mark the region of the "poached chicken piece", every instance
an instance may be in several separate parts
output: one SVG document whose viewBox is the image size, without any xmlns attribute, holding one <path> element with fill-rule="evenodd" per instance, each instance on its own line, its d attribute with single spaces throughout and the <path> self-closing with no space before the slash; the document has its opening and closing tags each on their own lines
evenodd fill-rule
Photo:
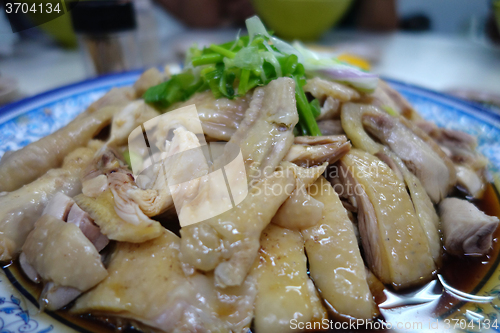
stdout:
<svg viewBox="0 0 500 333">
<path fill-rule="evenodd" d="M 292 319 L 296 319 L 298 323 L 320 322 L 328 316 L 319 298 L 313 283 L 309 278 L 307 272 L 307 259 L 304 252 L 304 240 L 299 231 L 295 231 L 270 224 L 261 234 L 261 246 L 252 273 L 256 277 L 257 287 L 257 296 L 255 302 L 255 315 L 254 324 L 256 333 L 269 333 L 292 332 L 290 325 Z"/>
<path fill-rule="evenodd" d="M 78 299 L 71 311 L 75 313 L 93 313 L 115 315 L 136 320 L 165 332 L 244 332 L 249 328 L 253 315 L 253 307 L 256 291 L 253 276 L 247 277 L 241 286 L 222 289 L 214 287 L 213 276 L 196 273 L 188 277 L 185 276 L 179 257 L 180 238 L 165 229 L 158 238 L 141 244 L 119 243 L 110 260 L 108 277 L 95 288 Z"/>
<path fill-rule="evenodd" d="M 23 251 L 20 256 L 20 263 L 21 267 L 25 273 L 33 282 L 38 283 L 43 280 L 45 284 L 44 288 L 40 297 L 40 305 L 50 310 L 56 310 L 66 305 L 80 295 L 83 290 L 77 288 L 73 285 L 63 285 L 64 281 L 74 279 L 70 271 L 64 273 L 67 275 L 61 280 L 60 273 L 55 271 L 54 266 L 48 265 L 45 261 L 41 262 L 36 256 L 49 256 L 53 255 L 55 250 L 53 246 L 61 245 L 63 241 L 73 242 L 76 236 L 77 246 L 70 258 L 63 258 L 66 260 L 75 260 L 86 255 L 77 252 L 83 250 L 77 242 L 82 242 L 80 238 L 79 233 L 74 231 L 65 233 L 64 232 L 59 236 L 50 234 L 52 223 L 45 222 L 40 225 L 36 224 L 35 230 L 30 233 L 23 247 Z M 78 207 L 70 197 L 58 192 L 51 200 L 44 210 L 43 216 L 48 215 L 58 220 L 65 221 L 78 227 L 86 238 L 92 243 L 98 252 L 104 248 L 109 242 L 108 238 L 101 234 L 99 228 L 95 225 L 90 217 Z M 84 265 L 89 264 L 88 260 L 80 264 Z M 92 267 L 87 267 L 97 273 Z M 79 269 L 73 273 L 79 274 Z M 41 274 L 36 270 L 41 270 Z M 66 250 L 63 247 L 61 251 Z M 67 266 L 72 263 L 66 263 Z"/>
<path fill-rule="evenodd" d="M 82 180 L 84 194 L 73 197 L 80 208 L 87 213 L 101 229 L 102 233 L 110 239 L 121 241 L 141 242 L 160 236 L 162 228 L 160 224 L 146 216 L 140 208 L 140 205 L 131 198 L 128 191 L 140 190 L 136 184 L 133 176 L 121 160 L 117 157 L 117 153 L 105 146 L 85 171 Z M 107 178 L 100 178 L 103 182 L 95 180 L 102 176 Z"/>
<path fill-rule="evenodd" d="M 342 113 L 342 123 L 346 133 L 355 147 L 362 149 L 378 157 L 388 165 L 395 173 L 398 178 L 404 181 L 410 193 L 413 205 L 419 221 L 426 235 L 434 261 L 439 266 L 441 262 L 441 257 L 442 249 L 439 231 L 439 218 L 431 200 L 426 190 L 421 182 L 408 168 L 404 162 L 400 157 L 387 147 L 374 141 L 365 130 L 363 126 L 363 116 L 366 114 L 372 114 L 376 116 L 388 116 L 373 106 L 371 106 L 349 103 L 343 106 Z"/>
<path fill-rule="evenodd" d="M 250 188 L 247 197 L 238 205 L 232 209 L 220 215 L 210 219 L 181 229 L 181 260 L 197 269 L 204 271 L 215 270 L 215 284 L 220 287 L 237 286 L 243 282 L 255 259 L 260 245 L 259 241 L 261 232 L 269 223 L 279 208 L 295 188 L 295 176 L 290 170 L 277 171 L 258 182 Z M 273 187 L 281 190 L 273 192 Z"/>
<path fill-rule="evenodd" d="M 340 110 L 342 103 L 343 103 L 360 99 L 360 94 L 352 88 L 336 82 L 333 82 L 316 77 L 308 80 L 305 86 L 303 87 L 304 91 L 309 93 L 318 100 L 321 106 L 320 109 L 320 115 L 316 117 L 319 126 L 323 135 L 342 134 L 342 132 L 338 133 L 329 133 L 328 127 L 325 132 L 320 124 L 322 120 L 327 122 L 340 119 Z"/>
<path fill-rule="evenodd" d="M 320 166 L 309 168 L 303 168 L 289 162 L 281 162 L 281 168 L 288 168 L 295 173 L 296 179 L 296 184 L 295 189 L 287 200 L 283 204 L 272 219 L 272 223 L 280 226 L 286 228 L 298 230 L 315 225 L 321 218 L 324 208 L 324 204 L 310 196 L 308 192 L 308 188 L 325 170 L 328 164 L 326 162 Z"/>
<path fill-rule="evenodd" d="M 159 116 L 159 112 L 154 109 L 142 100 L 136 100 L 126 105 L 113 116 L 111 124 L 111 132 L 106 144 L 112 146 L 119 146 L 127 143 L 129 135 L 136 127 L 153 118 Z"/>
<path fill-rule="evenodd" d="M 379 313 L 368 285 L 364 263 L 360 252 L 353 225 L 336 192 L 325 178 L 320 177 L 314 184 L 311 190 L 315 199 L 323 203 L 325 207 L 320 222 L 315 226 L 301 230 L 304 238 L 306 251 L 308 255 L 310 275 L 321 295 L 337 314 L 351 318 L 362 319 L 371 319 Z"/>
<path fill-rule="evenodd" d="M 293 130 L 298 121 L 295 97 L 295 84 L 292 78 L 280 78 L 270 82 L 267 86 L 255 89 L 250 106 L 245 113 L 245 117 L 229 143 L 240 147 L 244 161 L 248 182 L 257 181 L 273 173 L 292 145 L 294 139 Z"/>
<path fill-rule="evenodd" d="M 368 265 L 377 277 L 385 284 L 391 284 L 397 288 L 402 288 L 417 284 L 430 279 L 436 267 L 433 260 L 426 235 L 416 216 L 414 207 L 404 184 L 388 166 L 373 155 L 357 149 L 353 149 L 339 161 L 340 170 L 338 174 L 345 191 L 355 196 L 358 207 L 358 225 L 364 252 Z"/>
<path fill-rule="evenodd" d="M 229 141 L 236 131 L 244 117 L 245 113 L 249 106 L 252 98 L 250 94 L 232 99 L 222 98 L 216 99 L 210 91 L 196 94 L 186 102 L 175 104 L 170 109 L 175 109 L 194 104 L 196 107 L 203 129 L 203 133 L 213 140 L 220 140 Z"/>
<path fill-rule="evenodd" d="M 0 161 L 0 191 L 13 191 L 45 174 L 49 169 L 60 167 L 65 157 L 77 148 L 86 146 L 88 142 L 106 126 L 110 124 L 113 116 L 134 98 L 133 91 L 128 88 L 119 88 L 110 91 L 98 101 L 93 103 L 87 110 L 79 115 L 67 125 L 54 133 L 28 145 L 20 150 L 6 154 Z"/>
<path fill-rule="evenodd" d="M 165 78 L 165 74 L 160 72 L 157 68 L 153 67 L 145 71 L 134 84 L 133 87 L 135 90 L 137 98 L 143 96 L 147 89 L 156 85 L 160 84 Z"/>
<path fill-rule="evenodd" d="M 95 198 L 88 197 L 82 194 L 75 196 L 74 199 L 78 205 L 83 210 L 89 215 L 100 228 L 102 233 L 112 240 L 132 242 L 137 243 L 158 237 L 161 233 L 162 227 L 158 222 L 150 219 L 142 213 L 138 207 L 127 207 L 127 210 L 119 215 L 116 210 L 116 203 L 112 192 L 108 189 Z M 122 218 L 126 213 L 128 217 L 127 221 Z"/>
<path fill-rule="evenodd" d="M 327 120 L 324 120 L 318 121 L 318 126 L 321 132 L 324 136 L 342 135 L 346 135 L 342 127 L 341 121 L 339 120 L 325 119 Z M 340 111 L 339 114 L 340 116 Z"/>
<path fill-rule="evenodd" d="M 99 227 L 96 226 L 90 216 L 75 204 L 74 200 L 60 192 L 58 192 L 51 200 L 44 210 L 42 215 L 50 215 L 58 219 L 74 224 L 80 228 L 84 234 L 95 246 L 98 252 L 102 250 L 110 241 L 101 233 Z"/>
<path fill-rule="evenodd" d="M 292 146 L 284 158 L 285 161 L 291 162 L 303 167 L 308 167 L 320 165 L 326 162 L 332 164 L 335 162 L 348 152 L 351 146 L 347 139 L 347 137 L 343 135 L 334 135 L 330 136 L 308 137 L 296 137 Z"/>
<path fill-rule="evenodd" d="M 74 224 L 65 222 L 50 215 L 43 215 L 35 224 L 33 231 L 29 234 L 23 248 L 26 261 L 41 277 L 46 284 L 41 297 L 41 302 L 48 310 L 55 310 L 67 304 L 80 293 L 88 290 L 96 285 L 108 275 L 101 261 L 101 257 L 95 247 L 78 226 Z M 64 288 L 57 292 L 53 288 Z M 69 287 L 76 290 L 68 290 Z"/>
<path fill-rule="evenodd" d="M 444 245 L 447 252 L 454 255 L 473 255 L 480 256 L 486 254 L 490 249 L 492 245 L 492 236 L 499 223 L 499 219 L 494 216 L 489 216 L 480 211 L 478 208 L 468 201 L 455 198 L 447 198 L 440 203 L 439 207 L 442 223 L 444 241 Z"/>
<path fill-rule="evenodd" d="M 418 177 L 433 202 L 437 203 L 447 196 L 451 189 L 456 183 L 455 171 L 452 163 L 441 150 L 437 146 L 438 151 L 432 150 L 433 147 L 423 140 L 408 127 L 409 122 L 401 118 L 399 119 L 383 113 L 366 113 L 362 118 L 363 124 L 366 130 L 380 140 L 404 161 L 409 170 Z"/>
<path fill-rule="evenodd" d="M 438 128 L 435 124 L 422 120 L 415 124 L 436 141 L 443 150 L 454 163 L 457 174 L 457 183 L 475 198 L 480 198 L 484 192 L 486 183 L 485 174 L 488 161 L 481 153 L 477 151 L 477 139 L 469 134 L 460 131 L 442 128 Z"/>
<path fill-rule="evenodd" d="M 308 80 L 306 84 L 303 88 L 305 92 L 310 92 L 313 96 L 321 101 L 323 101 L 329 97 L 336 99 L 342 102 L 348 102 L 352 100 L 360 99 L 360 94 L 354 89 L 345 85 L 335 82 L 330 81 L 316 77 Z"/>
<path fill-rule="evenodd" d="M 81 192 L 80 174 L 91 161 L 94 150 L 90 148 L 78 148 L 64 158 L 62 168 L 49 170 L 46 174 L 31 183 L 0 197 L 0 260 L 8 260 L 16 257 L 25 241 L 28 234 L 33 228 L 34 223 L 41 215 L 45 207 L 51 198 L 58 192 L 64 193 L 69 196 L 73 196 Z"/>
<path fill-rule="evenodd" d="M 383 80 L 379 80 L 377 87 L 374 92 L 363 99 L 363 102 L 369 102 L 369 104 L 373 105 L 379 108 L 383 109 L 389 113 L 396 115 L 400 115 L 408 119 L 413 120 L 420 120 L 421 116 L 417 113 L 406 99 L 402 95 L 392 88 Z"/>
</svg>

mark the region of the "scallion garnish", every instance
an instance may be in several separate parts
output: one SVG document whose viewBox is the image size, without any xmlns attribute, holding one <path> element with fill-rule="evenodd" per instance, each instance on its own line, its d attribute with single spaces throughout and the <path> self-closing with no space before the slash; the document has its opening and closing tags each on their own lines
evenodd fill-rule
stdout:
<svg viewBox="0 0 500 333">
<path fill-rule="evenodd" d="M 373 75 L 364 73 L 335 59 L 327 59 L 299 45 L 293 46 L 273 36 L 266 29 L 258 17 L 254 16 L 246 21 L 249 36 L 237 36 L 236 40 L 218 45 L 212 44 L 208 48 L 200 49 L 195 46 L 189 49 L 183 72 L 173 76 L 167 81 L 147 90 L 143 97 L 146 102 L 154 105 L 161 109 L 165 109 L 177 102 L 187 100 L 195 93 L 199 91 L 211 90 L 216 98 L 225 97 L 231 99 L 237 96 L 241 96 L 257 86 L 262 86 L 279 77 L 289 77 L 294 79 L 296 83 L 296 99 L 299 116 L 298 133 L 302 135 L 322 135 L 315 120 L 320 114 L 319 100 L 308 101 L 303 89 L 306 79 L 306 74 L 326 73 L 336 76 L 334 80 L 341 80 L 360 89 L 371 89 L 373 85 Z M 348 78 L 353 76 L 352 83 Z M 343 75 L 347 70 L 349 75 Z"/>
</svg>

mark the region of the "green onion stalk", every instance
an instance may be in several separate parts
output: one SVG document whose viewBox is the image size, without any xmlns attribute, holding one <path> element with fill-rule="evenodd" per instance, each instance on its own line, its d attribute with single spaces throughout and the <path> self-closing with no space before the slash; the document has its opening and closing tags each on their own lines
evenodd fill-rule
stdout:
<svg viewBox="0 0 500 333">
<path fill-rule="evenodd" d="M 210 90 L 216 98 L 224 97 L 230 99 L 244 95 L 257 86 L 265 86 L 271 81 L 281 77 L 291 77 L 295 82 L 295 94 L 299 121 L 294 132 L 298 135 L 306 135 L 317 136 L 321 135 L 316 119 L 321 113 L 319 101 L 315 99 L 309 100 L 303 89 L 306 81 L 306 69 L 311 66 L 315 71 L 319 70 L 318 60 L 310 60 L 312 51 L 294 47 L 271 35 L 266 29 L 258 17 L 254 16 L 246 21 L 249 36 L 237 36 L 236 40 L 218 45 L 214 44 L 202 49 L 195 46 L 189 49 L 186 59 L 184 69 L 181 73 L 174 75 L 167 81 L 148 89 L 143 96 L 145 101 L 161 110 L 167 110 L 174 104 L 188 99 L 197 92 Z M 338 62 L 327 62 L 330 66 Z"/>
</svg>

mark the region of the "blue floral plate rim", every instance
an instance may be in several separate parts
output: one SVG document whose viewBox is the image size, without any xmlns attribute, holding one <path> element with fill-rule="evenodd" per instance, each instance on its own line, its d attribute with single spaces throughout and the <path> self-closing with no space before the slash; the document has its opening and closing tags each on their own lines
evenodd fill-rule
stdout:
<svg viewBox="0 0 500 333">
<path fill-rule="evenodd" d="M 105 75 L 88 79 L 60 87 L 32 96 L 14 102 L 0 107 L 0 124 L 17 116 L 44 102 L 44 100 L 53 101 L 55 97 L 59 98 L 68 97 L 85 91 L 89 88 L 95 89 L 111 85 L 115 82 L 120 85 L 135 81 L 144 70 L 135 70 L 126 72 Z M 422 92 L 430 96 L 440 99 L 444 99 L 448 102 L 456 103 L 461 106 L 464 106 L 474 111 L 475 115 L 479 116 L 484 120 L 492 119 L 499 129 L 500 127 L 500 115 L 492 110 L 474 102 L 469 101 L 444 93 L 406 82 L 390 78 L 382 77 L 382 79 L 390 83 L 393 87 L 403 89 Z"/>
<path fill-rule="evenodd" d="M 52 102 L 56 99 L 68 98 L 78 94 L 86 92 L 90 89 L 94 90 L 107 87 L 114 84 L 122 86 L 135 81 L 144 70 L 135 70 L 126 72 L 105 75 L 84 80 L 43 92 L 5 105 L 0 108 L 0 124 L 5 122 L 30 110 L 41 105 Z"/>
</svg>

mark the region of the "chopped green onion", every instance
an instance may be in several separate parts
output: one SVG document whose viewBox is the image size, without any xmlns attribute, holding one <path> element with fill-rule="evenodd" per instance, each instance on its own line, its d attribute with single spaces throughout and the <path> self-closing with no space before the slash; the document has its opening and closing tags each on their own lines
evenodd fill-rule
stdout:
<svg viewBox="0 0 500 333">
<path fill-rule="evenodd" d="M 295 73 L 297 69 L 298 59 L 296 55 L 290 55 L 290 56 L 278 58 L 279 63 L 280 63 L 283 74 L 283 76 L 287 76 L 295 74 Z"/>
<path fill-rule="evenodd" d="M 204 85 L 204 81 L 196 77 L 189 71 L 187 71 L 173 76 L 172 75 L 171 79 L 156 86 L 151 87 L 144 93 L 143 97 L 146 102 L 154 105 L 159 108 L 167 108 L 171 105 L 177 102 L 186 100 L 190 97 Z"/>
<path fill-rule="evenodd" d="M 238 94 L 243 95 L 248 91 L 247 86 L 248 88 L 248 83 L 250 75 L 250 70 L 246 69 L 242 69 L 239 83 L 238 90 Z"/>
<path fill-rule="evenodd" d="M 252 74 L 258 77 L 260 77 L 262 73 L 262 69 L 260 68 L 256 68 L 252 69 Z"/>
<path fill-rule="evenodd" d="M 399 115 L 392 107 L 385 105 L 384 106 L 380 107 L 384 110 L 390 115 L 396 117 L 400 116 Z"/>
<path fill-rule="evenodd" d="M 311 110 L 315 119 L 321 114 L 321 108 L 318 99 L 313 99 L 310 103 Z"/>
<path fill-rule="evenodd" d="M 206 54 L 201 56 L 195 57 L 192 58 L 192 63 L 194 67 L 203 65 L 214 64 L 221 62 L 223 60 L 223 56 L 220 54 L 214 53 L 210 53 L 212 54 Z"/>
<path fill-rule="evenodd" d="M 123 157 L 126 163 L 129 167 L 130 169 L 131 167 L 131 163 L 130 154 L 129 150 L 127 150 L 123 153 Z"/>
<path fill-rule="evenodd" d="M 204 76 L 215 98 L 219 98 L 222 97 L 222 93 L 220 90 L 220 79 L 222 78 L 223 72 L 219 65 L 218 68 L 210 72 L 209 72 Z"/>
<path fill-rule="evenodd" d="M 247 91 L 251 90 L 252 89 L 257 86 L 262 84 L 262 82 L 259 77 L 255 77 L 250 79 L 249 80 L 247 87 Z"/>
<path fill-rule="evenodd" d="M 219 88 L 222 94 L 223 95 L 231 100 L 234 96 L 234 92 L 233 83 L 235 78 L 235 74 L 232 72 L 224 72 L 223 70 L 223 73 L 219 82 Z"/>
<path fill-rule="evenodd" d="M 304 91 L 301 86 L 299 78 L 294 76 L 295 84 L 295 93 L 297 105 L 297 109 L 299 116 L 299 122 L 304 130 L 305 129 L 310 136 L 321 136 L 321 132 L 314 117 L 309 104 L 305 95 Z"/>
<path fill-rule="evenodd" d="M 255 38 L 253 41 L 252 41 L 250 45 L 255 46 L 259 45 L 260 44 L 264 43 L 265 39 L 264 41 L 264 38 L 260 37 Z"/>
<path fill-rule="evenodd" d="M 229 50 L 217 45 L 213 44 L 211 44 L 209 48 L 213 51 L 219 53 L 220 55 L 225 56 L 231 59 L 232 59 L 235 57 L 235 53 Z"/>
<path fill-rule="evenodd" d="M 280 77 L 289 77 L 295 80 L 295 95 L 299 117 L 299 122 L 294 132 L 300 135 L 322 135 L 315 119 L 321 114 L 321 110 L 318 99 L 314 99 L 309 103 L 302 87 L 306 84 L 306 70 L 308 75 L 315 75 L 314 70 L 336 70 L 335 75 L 341 75 L 339 71 L 349 67 L 335 59 L 324 59 L 301 46 L 298 49 L 275 37 L 266 29 L 258 17 L 252 17 L 246 21 L 247 28 L 249 35 L 240 37 L 238 33 L 235 40 L 217 45 L 213 44 L 206 48 L 200 49 L 195 46 L 191 47 L 186 56 L 186 66 L 183 72 L 172 76 L 170 80 L 148 89 L 143 96 L 145 101 L 159 108 L 167 108 L 177 102 L 186 100 L 197 92 L 211 90 L 215 98 L 234 98 L 236 87 L 239 96 L 244 95 L 257 86 L 262 86 Z M 369 86 L 367 81 L 360 85 L 354 85 L 359 89 Z M 365 81 L 371 77 L 360 75 Z M 314 57 L 319 57 L 317 62 Z"/>
<path fill-rule="evenodd" d="M 302 125 L 301 127 L 300 121 L 299 124 L 298 122 L 294 128 L 293 132 L 294 136 L 306 136 L 310 135 L 308 133 Z"/>
<path fill-rule="evenodd" d="M 216 69 L 216 67 L 214 66 L 208 66 L 204 68 L 203 68 L 200 73 L 201 76 L 205 76 L 208 72 L 210 72 Z"/>
</svg>

